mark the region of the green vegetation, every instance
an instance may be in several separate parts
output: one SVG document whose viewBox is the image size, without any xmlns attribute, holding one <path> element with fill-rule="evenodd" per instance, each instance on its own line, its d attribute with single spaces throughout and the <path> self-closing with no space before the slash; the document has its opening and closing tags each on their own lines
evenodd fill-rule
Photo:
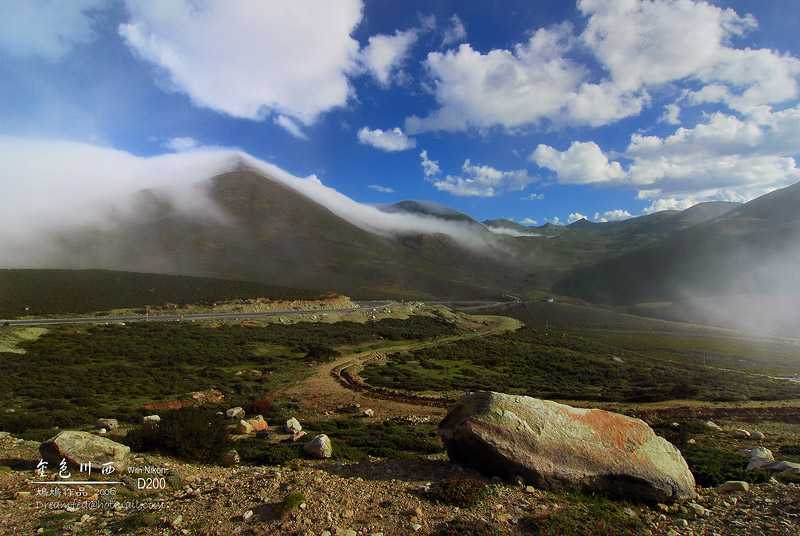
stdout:
<svg viewBox="0 0 800 536">
<path fill-rule="evenodd" d="M 285 496 L 279 507 L 279 516 L 285 516 L 292 510 L 299 507 L 302 504 L 307 502 L 306 497 L 300 492 L 291 492 Z"/>
<path fill-rule="evenodd" d="M 415 391 L 462 391 L 491 390 L 550 399 L 644 402 L 681 399 L 727 400 L 788 398 L 800 396 L 800 386 L 784 381 L 702 366 L 694 357 L 659 347 L 649 350 L 639 347 L 636 351 L 577 335 L 559 328 L 539 326 L 527 326 L 514 332 L 476 340 L 462 341 L 416 351 L 391 354 L 386 364 L 369 364 L 361 375 L 372 385 Z"/>
<path fill-rule="evenodd" d="M 309 300 L 321 298 L 319 293 L 252 282 L 181 276 L 101 270 L 0 270 L 0 288 L 3 292 L 0 302 L 0 318 L 13 318 L 24 315 L 89 313 L 121 308 L 140 308 L 168 303 L 209 304 L 220 301 L 261 297 L 276 300 Z"/>
<path fill-rule="evenodd" d="M 369 424 L 358 418 L 345 418 L 334 420 L 320 420 L 302 424 L 310 437 L 324 433 L 331 439 L 334 459 L 346 461 L 359 461 L 369 456 L 391 459 L 405 459 L 443 452 L 444 448 L 438 437 L 435 424 L 412 424 L 404 422 L 389 421 Z M 282 465 L 295 459 L 305 457 L 302 447 L 302 442 L 285 441 L 280 443 L 272 443 L 256 438 L 251 438 L 237 441 L 236 448 L 242 460 L 259 464 L 272 465 Z"/>
<path fill-rule="evenodd" d="M 569 500 L 571 504 L 565 507 L 552 510 L 543 517 L 526 516 L 523 520 L 522 525 L 527 533 L 539 536 L 635 536 L 650 533 L 639 519 L 627 515 L 622 511 L 626 504 L 612 501 L 602 496 L 588 495 L 576 493 L 567 493 L 563 498 Z"/>
<path fill-rule="evenodd" d="M 53 426 L 65 428 L 87 425 L 97 418 L 113 416 L 123 421 L 138 422 L 147 410 L 137 408 L 150 402 L 168 400 L 193 392 L 214 388 L 232 396 L 227 403 L 243 405 L 261 400 L 293 377 L 307 373 L 309 363 L 327 359 L 350 347 L 366 343 L 385 344 L 389 341 L 427 339 L 455 333 L 455 327 L 444 320 L 425 316 L 413 316 L 405 320 L 387 319 L 360 324 L 351 322 L 323 323 L 269 324 L 265 326 L 151 323 L 84 327 L 58 326 L 36 339 L 18 343 L 26 354 L 0 353 L 0 404 L 17 409 L 14 413 L 0 413 L 0 429 L 40 440 L 50 438 Z"/>
<path fill-rule="evenodd" d="M 426 496 L 433 502 L 464 508 L 469 508 L 476 505 L 479 501 L 487 496 L 488 492 L 488 486 L 482 481 L 474 479 L 457 479 L 440 481 L 432 483 Z"/>
<path fill-rule="evenodd" d="M 144 452 L 153 451 L 192 461 L 211 462 L 216 460 L 228 449 L 232 447 L 227 422 L 215 414 L 194 409 L 165 412 L 157 426 L 140 427 L 132 430 L 121 440 L 136 452 Z"/>
<path fill-rule="evenodd" d="M 747 470 L 748 460 L 739 454 L 703 446 L 693 448 L 685 448 L 682 453 L 689 467 L 695 478 L 697 485 L 705 487 L 713 487 L 730 480 L 744 481 L 752 483 L 767 482 L 771 475 L 765 470 Z"/>
</svg>

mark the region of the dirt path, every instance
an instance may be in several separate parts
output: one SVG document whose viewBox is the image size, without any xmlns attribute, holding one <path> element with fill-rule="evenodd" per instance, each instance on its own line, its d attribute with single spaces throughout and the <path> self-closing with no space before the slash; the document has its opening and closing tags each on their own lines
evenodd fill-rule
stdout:
<svg viewBox="0 0 800 536">
<path fill-rule="evenodd" d="M 414 350 L 447 344 L 455 341 L 490 336 L 519 328 L 522 324 L 515 319 L 493 316 L 471 316 L 459 314 L 461 334 L 425 342 L 413 341 L 390 349 L 372 350 L 349 355 L 320 366 L 307 378 L 278 391 L 275 395 L 292 398 L 318 413 L 327 414 L 343 407 L 359 404 L 363 409 L 372 409 L 376 418 L 382 419 L 397 416 L 419 416 L 444 417 L 449 400 L 432 397 L 421 397 L 399 393 L 395 394 L 384 389 L 367 386 L 357 376 L 357 372 L 368 362 L 379 360 L 389 353 Z"/>
</svg>

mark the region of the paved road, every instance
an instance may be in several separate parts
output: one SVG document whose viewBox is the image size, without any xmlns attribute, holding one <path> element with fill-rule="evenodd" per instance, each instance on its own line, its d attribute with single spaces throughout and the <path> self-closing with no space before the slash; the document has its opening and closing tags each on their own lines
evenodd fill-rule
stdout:
<svg viewBox="0 0 800 536">
<path fill-rule="evenodd" d="M 10 320 L 0 320 L 0 325 L 31 325 L 85 323 L 108 323 L 146 321 L 180 321 L 230 319 L 234 318 L 243 319 L 264 316 L 279 316 L 303 314 L 316 314 L 350 312 L 365 309 L 375 309 L 393 305 L 394 301 L 367 301 L 363 302 L 357 302 L 359 307 L 339 309 L 323 309 L 253 312 L 219 313 L 173 315 L 132 316 L 118 317 L 97 317 L 38 319 Z"/>
</svg>

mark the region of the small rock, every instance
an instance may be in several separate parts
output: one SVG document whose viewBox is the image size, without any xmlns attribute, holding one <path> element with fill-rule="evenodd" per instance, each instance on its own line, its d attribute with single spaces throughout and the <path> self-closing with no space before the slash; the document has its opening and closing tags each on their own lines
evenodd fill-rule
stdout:
<svg viewBox="0 0 800 536">
<path fill-rule="evenodd" d="M 677 519 L 673 524 L 673 526 L 678 527 L 684 527 L 688 526 L 688 521 L 685 519 Z"/>
<path fill-rule="evenodd" d="M 712 429 L 716 431 L 722 431 L 722 428 L 718 425 L 712 421 L 708 420 L 705 424 L 707 427 Z"/>
<path fill-rule="evenodd" d="M 773 453 L 768 449 L 764 447 L 757 447 L 752 449 L 750 453 L 750 459 L 759 459 L 774 460 Z"/>
<path fill-rule="evenodd" d="M 239 407 L 235 407 L 227 410 L 225 414 L 227 418 L 235 420 L 241 420 L 245 415 L 243 408 Z"/>
<path fill-rule="evenodd" d="M 690 503 L 687 505 L 687 509 L 693 514 L 697 516 L 704 516 L 706 511 L 704 507 L 695 503 Z"/>
<path fill-rule="evenodd" d="M 247 511 L 243 513 L 242 517 L 243 521 L 247 522 L 254 514 L 252 510 L 247 510 Z"/>
<path fill-rule="evenodd" d="M 253 432 L 253 427 L 249 422 L 244 420 L 240 420 L 237 425 L 236 430 L 237 434 L 249 434 Z"/>
<path fill-rule="evenodd" d="M 262 415 L 258 415 L 255 417 L 247 421 L 252 427 L 252 431 L 257 433 L 259 432 L 266 431 L 268 427 L 267 423 L 264 419 Z"/>
<path fill-rule="evenodd" d="M 302 438 L 306 436 L 308 434 L 304 431 L 300 431 L 300 432 L 293 434 L 291 439 L 292 439 L 293 442 L 295 442 Z"/>
<path fill-rule="evenodd" d="M 531 494 L 535 493 L 536 489 L 532 486 L 526 486 L 524 492 L 525 490 L 525 493 Z"/>
<path fill-rule="evenodd" d="M 156 425 L 160 422 L 161 419 L 159 415 L 151 415 L 147 416 L 144 416 L 142 420 L 144 426 L 147 427 L 152 427 Z"/>
<path fill-rule="evenodd" d="M 118 428 L 118 422 L 116 419 L 104 418 L 96 419 L 95 426 L 98 430 L 104 428 L 109 431 Z"/>
<path fill-rule="evenodd" d="M 749 491 L 749 483 L 742 481 L 727 481 L 719 486 L 720 490 L 725 492 L 740 491 Z"/>
<path fill-rule="evenodd" d="M 763 433 L 759 431 L 757 431 L 752 433 L 751 438 L 758 441 L 762 441 L 765 437 Z"/>
<path fill-rule="evenodd" d="M 751 457 L 751 449 L 747 449 L 743 448 L 738 450 L 738 454 L 749 458 Z"/>
<path fill-rule="evenodd" d="M 225 467 L 229 467 L 234 466 L 239 464 L 241 460 L 239 454 L 236 450 L 232 449 L 227 451 L 221 456 L 220 461 L 221 465 Z"/>
<path fill-rule="evenodd" d="M 502 514 L 497 517 L 498 522 L 502 523 L 506 523 L 511 520 L 513 516 L 510 514 L 504 513 L 506 514 Z"/>
<path fill-rule="evenodd" d="M 690 438 L 687 442 L 687 444 L 696 444 L 696 440 L 694 438 Z"/>
<path fill-rule="evenodd" d="M 177 516 L 173 518 L 170 522 L 170 526 L 172 527 L 176 527 L 180 525 L 183 521 L 182 515 L 177 515 Z"/>
<path fill-rule="evenodd" d="M 681 425 L 677 422 L 671 422 L 670 425 L 670 427 L 674 429 L 678 429 L 680 426 Z"/>
<path fill-rule="evenodd" d="M 285 428 L 286 432 L 294 434 L 298 433 L 303 429 L 299 422 L 296 418 L 293 417 L 287 420 L 285 424 Z"/>
<path fill-rule="evenodd" d="M 627 516 L 629 517 L 633 517 L 636 515 L 635 511 L 628 507 L 626 507 L 622 509 L 622 513 Z"/>
<path fill-rule="evenodd" d="M 742 429 L 736 429 L 731 432 L 731 436 L 736 439 L 746 439 L 750 438 L 751 435 L 749 431 Z"/>
<path fill-rule="evenodd" d="M 320 434 L 303 446 L 303 450 L 316 458 L 322 459 L 325 458 L 330 458 L 332 455 L 332 446 L 330 440 L 326 434 Z"/>
<path fill-rule="evenodd" d="M 421 525 L 417 523 L 414 523 L 409 526 L 409 527 L 413 532 L 417 532 L 422 529 L 422 526 Z"/>
<path fill-rule="evenodd" d="M 416 508 L 403 511 L 403 515 L 420 519 L 422 518 L 423 514 L 422 510 L 418 507 L 416 507 Z"/>
<path fill-rule="evenodd" d="M 350 509 L 346 509 L 341 515 L 343 518 L 348 519 L 352 518 L 355 514 L 354 510 Z"/>
<path fill-rule="evenodd" d="M 373 417 L 374 413 L 375 412 L 371 409 L 366 409 L 362 411 L 362 416 L 365 417 Z"/>
</svg>

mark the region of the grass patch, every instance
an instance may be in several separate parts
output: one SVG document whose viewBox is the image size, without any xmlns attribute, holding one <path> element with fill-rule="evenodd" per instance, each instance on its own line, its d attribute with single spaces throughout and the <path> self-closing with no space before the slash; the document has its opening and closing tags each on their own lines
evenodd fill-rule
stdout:
<svg viewBox="0 0 800 536">
<path fill-rule="evenodd" d="M 482 481 L 474 479 L 458 479 L 454 480 L 446 480 L 433 483 L 425 496 L 433 502 L 464 508 L 469 508 L 477 504 L 488 495 L 488 486 Z"/>
<path fill-rule="evenodd" d="M 729 480 L 744 481 L 751 483 L 759 483 L 769 481 L 771 475 L 765 470 L 747 470 L 748 460 L 744 457 L 734 453 L 708 447 L 697 447 L 693 448 L 686 448 L 682 453 L 689 467 L 695 478 L 697 485 L 705 487 L 712 487 L 717 486 Z"/>
<path fill-rule="evenodd" d="M 640 519 L 626 515 L 623 511 L 625 503 L 618 503 L 601 496 L 590 496 L 581 494 L 569 493 L 564 496 L 576 502 L 565 507 L 552 511 L 541 517 L 525 516 L 521 524 L 527 533 L 538 536 L 637 536 L 649 533 Z"/>
</svg>

